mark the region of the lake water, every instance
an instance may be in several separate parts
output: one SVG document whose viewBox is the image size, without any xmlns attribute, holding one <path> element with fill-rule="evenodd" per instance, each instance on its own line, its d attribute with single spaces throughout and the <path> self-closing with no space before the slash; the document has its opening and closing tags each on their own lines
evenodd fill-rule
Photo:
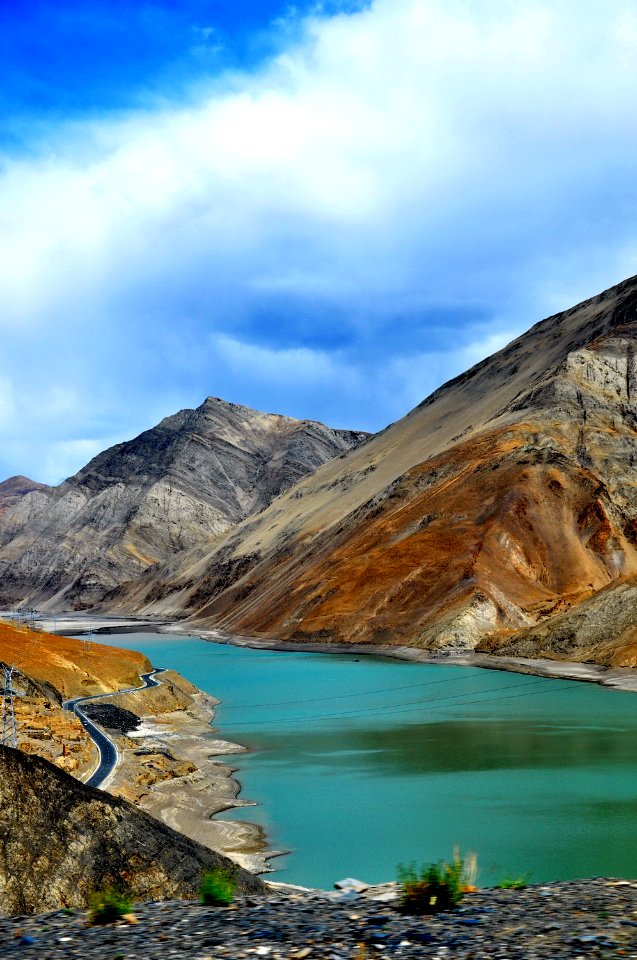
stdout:
<svg viewBox="0 0 637 960">
<path fill-rule="evenodd" d="M 395 878 L 397 864 L 450 858 L 455 845 L 478 854 L 480 884 L 494 884 L 504 876 L 527 875 L 532 883 L 596 875 L 637 876 L 637 695 L 586 684 L 476 669 L 408 663 L 381 658 L 252 650 L 157 634 L 103 635 L 104 642 L 143 651 L 156 666 L 173 668 L 221 701 L 214 724 L 221 737 L 248 746 L 250 753 L 233 758 L 244 797 L 259 804 L 221 815 L 256 822 L 265 828 L 272 848 L 293 851 L 272 861 L 276 879 L 326 887 L 344 876 L 355 876 L 373 883 Z"/>
</svg>

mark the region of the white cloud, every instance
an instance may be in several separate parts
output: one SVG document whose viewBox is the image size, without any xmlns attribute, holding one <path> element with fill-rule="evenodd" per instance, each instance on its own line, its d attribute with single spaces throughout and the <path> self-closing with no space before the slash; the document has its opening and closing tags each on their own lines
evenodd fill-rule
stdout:
<svg viewBox="0 0 637 960">
<path fill-rule="evenodd" d="M 349 379 L 340 417 L 355 426 L 373 409 L 376 427 L 398 415 L 397 402 L 417 403 L 463 355 L 469 364 L 480 352 L 540 318 L 635 272 L 637 192 L 634 183 L 637 15 L 631 1 L 584 0 L 377 0 L 368 7 L 329 18 L 310 17 L 283 54 L 251 75 L 215 78 L 195 103 L 52 131 L 36 158 L 7 158 L 0 176 L 0 325 L 8 337 L 0 375 L 36 376 L 71 392 L 74 414 L 52 401 L 47 443 L 60 442 L 63 422 L 88 437 L 97 419 L 105 438 L 109 416 L 132 432 L 167 396 L 196 404 L 204 394 L 224 390 L 230 399 L 325 419 L 335 410 L 326 392 L 341 376 Z M 446 350 L 442 330 L 435 345 L 427 346 L 426 320 L 441 310 L 467 316 L 450 325 Z M 401 384 L 377 390 L 378 377 L 402 377 Z M 402 341 L 395 333 L 395 318 L 408 319 Z M 276 403 L 276 382 L 289 391 Z"/>
</svg>

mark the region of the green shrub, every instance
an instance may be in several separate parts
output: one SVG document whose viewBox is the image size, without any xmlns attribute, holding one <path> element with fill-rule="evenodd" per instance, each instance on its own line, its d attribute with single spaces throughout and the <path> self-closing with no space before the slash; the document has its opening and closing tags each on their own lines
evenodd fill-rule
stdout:
<svg viewBox="0 0 637 960">
<path fill-rule="evenodd" d="M 217 868 L 203 874 L 200 889 L 200 900 L 203 905 L 227 905 L 232 902 L 236 883 L 235 877 L 227 871 L 221 868 Z"/>
<path fill-rule="evenodd" d="M 133 901 L 131 895 L 120 888 L 114 887 L 109 887 L 92 895 L 90 903 L 91 910 L 89 919 L 92 924 L 97 925 L 112 923 L 131 912 Z"/>
<path fill-rule="evenodd" d="M 505 875 L 495 886 L 500 889 L 511 889 L 520 890 L 525 889 L 528 884 L 528 874 L 524 874 L 516 877 L 507 875 Z"/>
<path fill-rule="evenodd" d="M 453 909 L 463 897 L 466 887 L 464 864 L 456 852 L 451 865 L 442 861 L 422 866 L 418 872 L 414 863 L 407 866 L 399 865 L 398 870 L 398 877 L 400 888 L 400 907 L 404 913 L 419 914 L 430 914 Z"/>
</svg>

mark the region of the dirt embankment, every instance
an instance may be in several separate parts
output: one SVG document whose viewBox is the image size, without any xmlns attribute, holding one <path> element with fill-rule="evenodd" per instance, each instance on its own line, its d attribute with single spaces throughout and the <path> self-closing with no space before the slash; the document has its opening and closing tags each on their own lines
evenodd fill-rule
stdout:
<svg viewBox="0 0 637 960">
<path fill-rule="evenodd" d="M 43 757 L 82 781 L 88 779 L 98 761 L 96 748 L 77 717 L 62 708 L 62 700 L 79 695 L 95 696 L 103 692 L 110 695 L 86 705 L 87 713 L 105 728 L 116 744 L 121 758 L 112 777 L 104 786 L 111 794 L 125 798 L 191 839 L 213 849 L 222 850 L 251 870 L 267 870 L 264 832 L 255 824 L 232 821 L 212 821 L 211 816 L 223 810 L 245 806 L 249 802 L 239 798 L 240 784 L 232 777 L 233 769 L 219 758 L 241 752 L 243 747 L 217 739 L 210 728 L 217 701 L 173 671 L 162 671 L 159 686 L 113 696 L 111 692 L 139 685 L 141 673 L 153 668 L 145 656 L 134 652 L 101 644 L 33 631 L 10 624 L 0 623 L 0 661 L 14 666 L 15 710 L 18 745 L 23 753 Z"/>
<path fill-rule="evenodd" d="M 139 672 L 151 668 L 145 656 L 134 652 L 31 630 L 21 625 L 0 622 L 0 662 L 13 668 L 12 681 L 15 694 L 14 705 L 18 744 L 23 753 L 42 757 L 79 779 L 87 779 L 97 763 L 97 750 L 77 717 L 62 708 L 62 701 L 73 696 L 87 695 L 133 685 L 139 682 Z"/>
</svg>

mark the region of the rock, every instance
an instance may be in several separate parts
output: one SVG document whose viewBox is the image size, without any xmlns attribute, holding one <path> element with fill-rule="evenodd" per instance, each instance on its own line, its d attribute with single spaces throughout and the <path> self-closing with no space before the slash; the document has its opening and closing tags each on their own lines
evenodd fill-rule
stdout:
<svg viewBox="0 0 637 960">
<path fill-rule="evenodd" d="M 106 450 L 58 487 L 50 488 L 17 477 L 0 485 L 0 604 L 9 605 L 25 599 L 42 609 L 83 609 L 93 605 L 124 583 L 178 552 L 202 546 L 248 515 L 259 511 L 279 494 L 327 460 L 352 448 L 366 437 L 365 433 L 332 429 L 322 424 L 263 413 L 209 396 L 199 408 L 180 411 L 134 439 Z M 154 599 L 161 600 L 161 588 Z"/>
<path fill-rule="evenodd" d="M 23 476 L 13 476 L 0 483 L 0 518 L 9 509 L 15 506 L 20 502 L 21 498 L 36 491 L 47 491 L 51 488 Z"/>
<path fill-rule="evenodd" d="M 94 892 L 123 884 L 142 899 L 193 898 L 198 896 L 202 872 L 222 867 L 236 876 L 238 892 L 264 893 L 265 887 L 261 880 L 239 867 L 227 858 L 183 836 L 125 801 L 81 784 L 43 759 L 0 746 L 0 912 L 26 914 L 64 906 L 85 907 Z"/>
<path fill-rule="evenodd" d="M 353 891 L 357 893 L 361 893 L 365 891 L 369 888 L 369 885 L 361 881 L 354 878 L 346 878 L 336 882 L 334 884 L 335 889 L 349 892 Z"/>
</svg>

